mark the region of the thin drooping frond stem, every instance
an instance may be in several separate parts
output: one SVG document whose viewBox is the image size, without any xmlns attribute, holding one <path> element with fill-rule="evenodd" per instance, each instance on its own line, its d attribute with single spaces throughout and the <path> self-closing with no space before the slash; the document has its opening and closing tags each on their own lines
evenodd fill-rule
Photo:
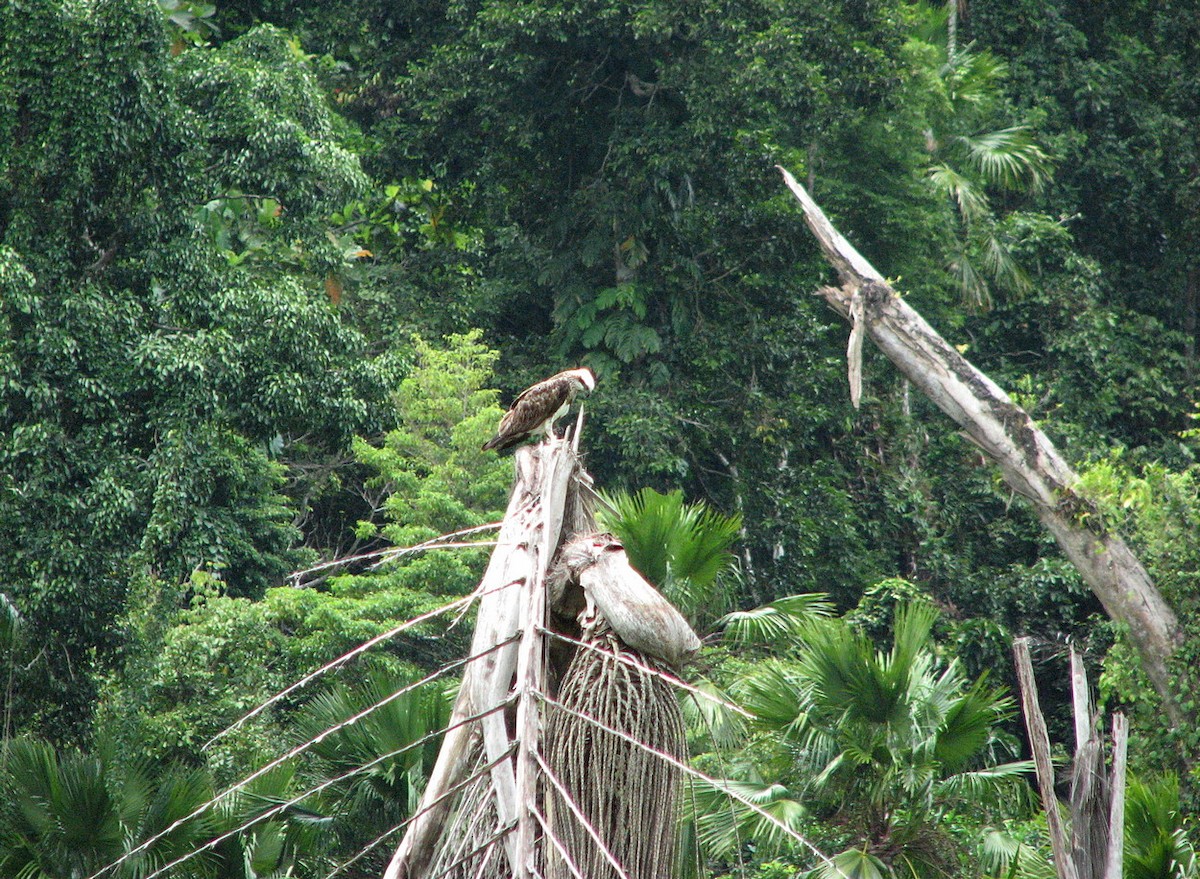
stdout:
<svg viewBox="0 0 1200 879">
<path fill-rule="evenodd" d="M 553 711 L 547 719 L 547 761 L 574 801 L 626 870 L 641 879 L 665 879 L 674 867 L 675 811 L 679 771 L 614 737 Z M 578 650 L 560 687 L 559 700 L 629 733 L 657 750 L 681 758 L 687 755 L 681 711 L 672 687 L 660 678 L 642 673 L 636 666 L 616 661 L 621 652 L 613 635 L 608 635 L 610 650 Z M 575 823 L 562 826 L 563 839 L 586 874 L 593 879 L 604 879 L 612 874 L 599 853 Z M 552 798 L 551 824 L 559 812 L 557 799 Z M 647 660 L 630 651 L 643 665 Z M 550 862 L 552 877 L 558 872 Z"/>
<path fill-rule="evenodd" d="M 832 870 L 837 870 L 831 859 L 805 837 L 783 823 L 721 780 L 702 772 L 673 756 L 655 749 L 629 734 L 615 728 L 594 717 L 578 711 L 545 694 L 540 694 L 540 698 L 549 705 L 607 732 L 657 756 L 657 758 L 674 766 L 683 773 L 711 784 L 776 826 L 787 836 L 807 849 Z"/>
<path fill-rule="evenodd" d="M 638 658 L 637 654 L 632 652 L 616 652 L 592 642 L 587 642 L 544 628 L 540 629 L 550 637 L 586 650 L 602 653 L 620 663 L 636 669 L 643 674 L 660 679 L 678 689 L 748 718 L 754 717 L 750 712 L 739 706 L 696 687 L 663 669 L 654 666 Z"/>
<path fill-rule="evenodd" d="M 377 568 L 385 562 L 433 549 L 458 548 L 495 545 L 492 541 L 465 542 L 452 542 L 457 538 L 499 528 L 501 523 L 493 522 L 440 535 L 422 543 L 407 547 L 391 547 L 357 555 L 333 559 L 303 570 L 295 571 L 288 575 L 288 580 L 296 587 L 304 586 L 303 578 L 307 575 L 371 559 L 376 560 L 371 569 Z"/>
<path fill-rule="evenodd" d="M 418 681 L 403 687 L 387 697 L 341 722 L 329 727 L 317 736 L 298 745 L 279 757 L 271 761 L 186 815 L 124 854 L 119 858 L 86 878 L 95 879 L 112 870 L 144 851 L 182 825 L 196 818 L 209 809 L 247 787 L 254 781 L 306 751 L 336 732 L 355 723 L 379 708 L 443 676 L 450 671 L 499 650 L 519 637 L 519 634 L 469 657 L 446 664 Z"/>
<path fill-rule="evenodd" d="M 359 655 L 415 626 L 441 615 L 460 609 L 465 610 L 475 601 L 488 593 L 477 591 L 470 595 L 460 598 L 406 621 L 395 627 L 370 639 L 318 668 L 269 698 L 208 740 L 201 748 L 206 750 L 223 737 L 231 733 L 262 712 L 318 678 L 341 667 Z"/>
<path fill-rule="evenodd" d="M 536 760 L 546 779 L 557 793 L 566 807 L 603 856 L 616 873 L 618 879 L 630 879 L 623 866 L 612 853 L 600 835 L 597 829 L 583 812 L 573 795 L 556 775 L 542 756 L 538 753 Z"/>
<path fill-rule="evenodd" d="M 544 838 L 548 840 L 570 873 L 573 879 L 587 879 L 580 871 L 573 858 L 557 834 L 551 827 L 548 819 L 538 808 L 533 808 L 532 811 L 542 829 Z"/>
</svg>

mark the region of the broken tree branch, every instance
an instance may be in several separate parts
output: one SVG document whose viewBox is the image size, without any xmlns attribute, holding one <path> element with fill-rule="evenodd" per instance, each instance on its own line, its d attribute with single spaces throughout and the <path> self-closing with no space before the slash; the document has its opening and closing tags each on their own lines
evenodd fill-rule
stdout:
<svg viewBox="0 0 1200 879">
<path fill-rule="evenodd" d="M 1051 757 L 1049 737 L 1041 710 L 1031 663 L 1027 637 L 1015 640 L 1013 647 L 1022 705 L 1029 741 L 1034 758 L 1038 783 L 1046 817 L 1055 866 L 1059 879 L 1079 879 L 1072 856 L 1066 829 L 1063 822 L 1055 792 L 1055 775 Z"/>
<path fill-rule="evenodd" d="M 1167 664 L 1181 636 L 1177 618 L 1126 543 L 1105 525 L 1091 503 L 1075 491 L 1079 479 L 1029 415 L 948 343 L 886 282 L 881 274 L 840 234 L 809 195 L 786 169 L 779 168 L 786 184 L 801 204 L 806 222 L 840 277 L 841 287 L 825 287 L 817 292 L 844 317 L 860 306 L 866 334 L 900 371 L 961 427 L 967 436 L 998 466 L 1007 485 L 1030 501 L 1036 514 L 1113 619 L 1126 625 L 1145 671 L 1163 701 L 1172 724 L 1178 726 L 1186 718 L 1170 688 Z"/>
</svg>

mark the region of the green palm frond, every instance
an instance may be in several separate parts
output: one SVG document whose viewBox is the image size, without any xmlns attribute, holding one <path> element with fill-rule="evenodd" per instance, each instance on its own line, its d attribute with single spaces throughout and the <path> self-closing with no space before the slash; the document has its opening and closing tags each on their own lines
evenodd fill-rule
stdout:
<svg viewBox="0 0 1200 879">
<path fill-rule="evenodd" d="M 978 847 L 978 857 L 984 875 L 998 879 L 1055 879 L 1057 874 L 1048 852 L 1021 841 L 1003 830 L 993 829 L 986 832 Z"/>
<path fill-rule="evenodd" d="M 733 612 L 719 619 L 716 626 L 723 629 L 726 637 L 736 644 L 778 645 L 793 642 L 798 634 L 800 625 L 811 617 L 827 617 L 832 614 L 833 606 L 824 592 L 787 596 L 750 610 Z"/>
<path fill-rule="evenodd" d="M 864 850 L 852 848 L 835 856 L 828 862 L 820 865 L 808 874 L 808 879 L 890 879 L 892 873 L 880 859 Z"/>
<path fill-rule="evenodd" d="M 602 496 L 604 502 L 597 514 L 601 527 L 611 531 L 621 540 L 633 565 L 687 615 L 718 610 L 727 600 L 724 591 L 728 576 L 736 569 L 736 558 L 730 549 L 740 534 L 741 520 L 739 516 L 727 516 L 712 509 L 702 502 L 685 504 L 681 490 L 662 494 L 645 488 L 634 494 L 623 492 Z"/>
<path fill-rule="evenodd" d="M 807 649 L 800 660 L 803 676 L 812 688 L 816 702 L 826 720 L 850 720 L 884 724 L 898 720 L 906 712 L 913 681 L 924 676 L 933 660 L 928 649 L 931 629 L 938 612 L 930 606 L 920 602 L 897 609 L 891 652 L 880 655 L 864 633 L 839 620 L 820 621 L 804 627 L 802 637 Z"/>
<path fill-rule="evenodd" d="M 956 207 L 964 222 L 969 224 L 980 221 L 989 215 L 991 210 L 990 201 L 984 191 L 976 182 L 943 163 L 931 166 L 926 173 L 927 179 L 937 194 L 950 200 Z"/>
<path fill-rule="evenodd" d="M 143 875 L 194 850 L 199 842 L 214 835 L 217 827 L 216 817 L 211 810 L 195 815 L 214 795 L 210 776 L 202 769 L 177 767 L 163 771 L 152 780 L 153 790 L 140 814 L 129 824 L 132 838 L 142 841 L 163 834 L 149 849 L 134 862 L 136 874 Z M 213 856 L 198 856 L 195 866 L 211 861 Z M 192 815 L 196 816 L 176 827 L 177 822 Z M 148 767 L 144 776 L 149 782 L 150 774 Z"/>
<path fill-rule="evenodd" d="M 1030 759 L 1010 762 L 976 770 L 956 773 L 939 781 L 936 786 L 936 796 L 943 802 L 955 801 L 979 804 L 1020 803 L 1029 803 L 1031 795 L 1028 780 L 1035 767 Z"/>
<path fill-rule="evenodd" d="M 942 81 L 946 86 L 947 95 L 956 108 L 985 108 L 995 101 L 998 89 L 1004 77 L 1008 76 L 1008 65 L 999 56 L 985 50 L 978 52 L 968 49 L 959 49 L 952 61 L 942 67 Z"/>
<path fill-rule="evenodd" d="M 703 850 L 711 857 L 726 857 L 734 853 L 748 840 L 753 840 L 758 850 L 774 850 L 791 838 L 788 831 L 798 832 L 807 813 L 803 806 L 784 785 L 720 779 L 716 783 L 693 777 L 685 801 L 694 803 L 697 811 L 696 836 Z M 761 812 L 747 806 L 746 802 L 753 803 Z"/>
<path fill-rule="evenodd" d="M 722 750 L 734 747 L 744 740 L 746 733 L 745 717 L 730 707 L 732 697 L 709 679 L 703 678 L 693 683 L 694 688 L 714 698 L 705 698 L 701 694 L 681 693 L 681 704 L 686 723 L 690 729 L 700 731 L 708 737 L 715 749 Z"/>
<path fill-rule="evenodd" d="M 963 305 L 970 310 L 983 311 L 990 309 L 992 302 L 991 289 L 985 276 L 977 262 L 973 252 L 977 248 L 970 248 L 965 241 L 954 238 L 948 248 L 950 258 L 947 266 L 952 276 L 956 279 Z"/>
<path fill-rule="evenodd" d="M 887 674 L 897 682 L 907 682 L 915 676 L 922 657 L 930 655 L 932 629 L 939 616 L 938 610 L 932 605 L 922 600 L 905 604 L 897 608 L 893 632 L 893 644 L 884 665 Z"/>
<path fill-rule="evenodd" d="M 769 661 L 759 665 L 733 685 L 733 693 L 741 706 L 754 715 L 756 725 L 769 729 L 795 733 L 804 719 L 807 700 L 803 685 L 792 668 L 780 662 Z"/>
<path fill-rule="evenodd" d="M 995 726 L 1012 715 L 1014 705 L 1001 688 L 991 688 L 985 675 L 977 680 L 964 692 L 957 696 L 944 712 L 938 732 L 935 756 L 948 772 L 956 772 L 963 768 L 991 742 Z"/>
<path fill-rule="evenodd" d="M 379 670 L 353 686 L 338 685 L 317 695 L 300 712 L 292 729 L 300 742 L 314 739 L 346 720 L 375 706 L 380 706 L 354 723 L 325 736 L 310 749 L 324 775 L 333 776 L 345 774 L 413 744 L 444 724 L 449 712 L 448 698 L 440 687 L 430 684 L 393 699 L 393 695 L 410 683 L 406 676 Z M 336 786 L 337 791 L 362 806 L 372 805 L 375 809 L 398 808 L 406 812 L 416 806 L 425 769 L 432 763 L 435 753 L 431 743 L 383 760 L 364 772 Z"/>
<path fill-rule="evenodd" d="M 19 875 L 28 879 L 44 879 L 68 875 L 89 875 L 112 863 L 143 841 L 163 833 L 150 847 L 126 861 L 117 875 L 136 879 L 193 850 L 216 829 L 214 813 L 204 812 L 168 831 L 175 823 L 197 812 L 212 796 L 211 780 L 202 769 L 152 769 L 149 764 L 133 764 L 116 769 L 103 746 L 93 755 L 70 751 L 59 752 L 44 742 L 21 739 L 10 742 L 3 777 L 4 815 L 0 822 L 0 848 L 5 852 L 4 875 Z"/>
<path fill-rule="evenodd" d="M 1033 283 L 1027 272 L 1015 259 L 1008 245 L 994 230 L 989 228 L 981 234 L 973 234 L 972 246 L 981 254 L 982 265 L 989 275 L 999 285 L 1018 295 L 1024 295 L 1032 289 Z"/>
<path fill-rule="evenodd" d="M 1127 790 L 1125 833 L 1125 879 L 1194 879 L 1200 875 L 1195 846 L 1189 837 L 1180 807 L 1180 784 L 1177 776 L 1169 773 L 1149 779 L 1130 778 Z"/>
<path fill-rule="evenodd" d="M 73 873 L 79 871 L 94 872 L 122 854 L 123 836 L 119 811 L 107 788 L 105 765 L 96 758 L 76 752 L 57 753 L 49 744 L 23 739 L 10 743 L 5 776 L 6 798 L 14 811 L 5 828 L 13 838 L 9 843 L 10 857 L 24 863 L 23 869 L 31 877 Z"/>
<path fill-rule="evenodd" d="M 989 184 L 1009 190 L 1023 190 L 1040 191 L 1050 179 L 1052 164 L 1049 156 L 1035 141 L 1029 128 L 1025 126 L 1013 126 L 1008 128 L 957 138 L 966 147 L 969 165 Z"/>
</svg>

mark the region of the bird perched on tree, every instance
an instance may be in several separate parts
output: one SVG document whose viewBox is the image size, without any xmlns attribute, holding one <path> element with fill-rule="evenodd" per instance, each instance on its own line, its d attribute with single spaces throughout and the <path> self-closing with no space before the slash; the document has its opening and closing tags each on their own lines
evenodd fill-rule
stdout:
<svg viewBox="0 0 1200 879">
<path fill-rule="evenodd" d="M 496 435 L 482 446 L 483 450 L 494 449 L 501 451 L 508 449 L 539 433 L 549 436 L 553 434 L 553 423 L 567 412 L 575 398 L 580 394 L 591 394 L 597 380 L 591 370 L 585 367 L 563 371 L 524 390 L 513 402 L 499 424 Z"/>
</svg>

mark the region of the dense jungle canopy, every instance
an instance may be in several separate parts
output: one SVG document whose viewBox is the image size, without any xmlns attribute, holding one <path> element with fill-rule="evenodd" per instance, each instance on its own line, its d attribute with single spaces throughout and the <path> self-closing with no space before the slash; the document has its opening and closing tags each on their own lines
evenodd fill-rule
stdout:
<svg viewBox="0 0 1200 879">
<path fill-rule="evenodd" d="M 1026 755 L 1021 724 L 998 687 L 1011 684 L 1011 639 L 1032 637 L 1052 738 L 1069 740 L 1066 645 L 1076 644 L 1097 676 L 1101 707 L 1131 716 L 1131 815 L 1160 847 L 1127 862 L 1126 875 L 1197 876 L 1186 835 L 1200 797 L 1200 725 L 1169 726 L 1128 642 L 1029 511 L 974 448 L 876 352 L 866 351 L 862 408 L 852 408 L 846 386 L 846 324 L 812 293 L 833 278 L 774 166 L 790 168 L 849 238 L 933 325 L 1035 418 L 1078 472 L 1093 514 L 1125 536 L 1182 622 L 1173 682 L 1183 711 L 1200 712 L 1200 362 L 1200 3 L 983 0 L 940 6 L 920 0 L 685 0 L 337 0 L 8 0 L 0 6 L 0 644 L 5 660 L 0 876 L 86 877 L 226 784 L 398 685 L 461 655 L 467 638 L 446 619 L 407 631 L 316 693 L 287 699 L 206 749 L 204 743 L 255 705 L 343 651 L 474 588 L 485 554 L 474 546 L 376 565 L 378 552 L 496 521 L 506 502 L 512 462 L 478 450 L 513 395 L 536 379 L 584 363 L 599 375 L 584 440 L 587 465 L 602 488 L 723 515 L 733 561 L 720 577 L 675 583 L 673 596 L 704 635 L 720 630 L 722 614 L 768 605 L 827 621 L 776 628 L 774 644 L 728 636 L 706 653 L 701 674 L 757 713 L 750 727 L 696 722 L 691 751 L 715 773 L 737 779 L 829 851 L 868 851 L 882 875 L 1016 875 L 990 831 L 1042 852 L 1045 821 L 1029 796 L 961 797 L 963 773 Z M 186 868 L 198 874 L 324 876 L 413 808 L 431 755 L 427 747 L 332 788 L 308 807 L 259 824 Z M 820 689 L 813 654 L 845 649 L 866 663 L 903 643 L 944 675 L 987 731 L 950 759 L 934 740 L 954 723 L 909 690 L 907 738 L 890 739 Z M 202 830 L 238 826 L 239 816 L 440 727 L 447 705 L 443 686 L 426 687 L 374 723 L 272 773 Z M 693 827 L 709 871 L 773 879 L 813 866 L 806 853 L 716 806 Z M 821 770 L 819 753 L 867 754 L 852 778 Z M 927 763 L 877 765 L 878 748 Z M 378 851 L 349 872 L 378 875 Z"/>
</svg>

